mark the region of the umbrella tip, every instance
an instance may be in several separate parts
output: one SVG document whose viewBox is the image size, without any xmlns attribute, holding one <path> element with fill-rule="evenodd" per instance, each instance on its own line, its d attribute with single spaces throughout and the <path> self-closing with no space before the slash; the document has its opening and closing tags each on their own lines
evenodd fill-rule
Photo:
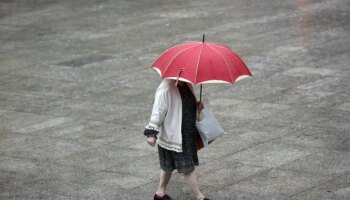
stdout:
<svg viewBox="0 0 350 200">
<path fill-rule="evenodd" d="M 205 41 L 205 34 L 203 34 L 203 44 Z"/>
</svg>

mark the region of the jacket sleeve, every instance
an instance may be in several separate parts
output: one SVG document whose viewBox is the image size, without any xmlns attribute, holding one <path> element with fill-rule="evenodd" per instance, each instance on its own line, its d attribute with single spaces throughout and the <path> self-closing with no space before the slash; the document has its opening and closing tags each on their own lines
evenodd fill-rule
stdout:
<svg viewBox="0 0 350 200">
<path fill-rule="evenodd" d="M 165 117 L 167 113 L 168 107 L 168 92 L 167 92 L 163 90 L 157 90 L 156 94 L 155 95 L 155 100 L 153 106 L 152 112 L 149 124 L 145 127 L 144 134 L 144 135 L 149 136 L 154 136 L 158 134 L 159 133 L 159 129 L 164 120 Z"/>
</svg>

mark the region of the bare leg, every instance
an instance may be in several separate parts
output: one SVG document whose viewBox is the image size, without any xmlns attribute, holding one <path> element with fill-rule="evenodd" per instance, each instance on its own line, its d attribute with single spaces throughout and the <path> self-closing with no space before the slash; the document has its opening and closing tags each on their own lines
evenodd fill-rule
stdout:
<svg viewBox="0 0 350 200">
<path fill-rule="evenodd" d="M 161 170 L 160 176 L 160 180 L 158 188 L 156 192 L 156 194 L 161 197 L 162 197 L 166 194 L 165 192 L 168 184 L 172 175 L 172 171 L 167 171 Z"/>
<path fill-rule="evenodd" d="M 196 178 L 196 175 L 194 171 L 193 171 L 189 173 L 185 173 L 184 176 L 185 181 L 188 186 L 193 194 L 196 198 L 196 199 L 200 199 L 204 196 L 199 189 Z"/>
</svg>

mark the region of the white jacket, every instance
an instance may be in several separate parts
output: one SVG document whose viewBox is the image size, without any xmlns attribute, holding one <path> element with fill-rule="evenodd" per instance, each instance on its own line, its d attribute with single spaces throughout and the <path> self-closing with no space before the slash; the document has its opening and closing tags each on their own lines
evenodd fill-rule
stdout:
<svg viewBox="0 0 350 200">
<path fill-rule="evenodd" d="M 149 124 L 146 127 L 146 129 L 151 129 L 159 131 L 158 140 L 158 145 L 166 149 L 178 152 L 182 152 L 182 136 L 181 132 L 182 120 L 182 102 L 181 98 L 180 93 L 177 87 L 174 80 L 165 79 L 161 83 L 158 88 L 155 95 L 155 99 L 150 120 Z M 191 84 L 188 84 L 189 88 L 193 91 L 193 88 Z"/>
</svg>

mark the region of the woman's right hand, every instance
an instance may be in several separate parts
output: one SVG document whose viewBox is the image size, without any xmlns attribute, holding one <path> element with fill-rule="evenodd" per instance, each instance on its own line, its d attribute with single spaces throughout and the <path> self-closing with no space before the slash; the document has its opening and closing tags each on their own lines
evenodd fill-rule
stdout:
<svg viewBox="0 0 350 200">
<path fill-rule="evenodd" d="M 154 136 L 151 136 L 147 137 L 147 142 L 150 146 L 154 147 L 156 143 L 156 137 Z"/>
<path fill-rule="evenodd" d="M 196 104 L 197 108 L 197 112 L 199 113 L 204 109 L 204 105 L 201 101 L 197 101 Z"/>
</svg>

